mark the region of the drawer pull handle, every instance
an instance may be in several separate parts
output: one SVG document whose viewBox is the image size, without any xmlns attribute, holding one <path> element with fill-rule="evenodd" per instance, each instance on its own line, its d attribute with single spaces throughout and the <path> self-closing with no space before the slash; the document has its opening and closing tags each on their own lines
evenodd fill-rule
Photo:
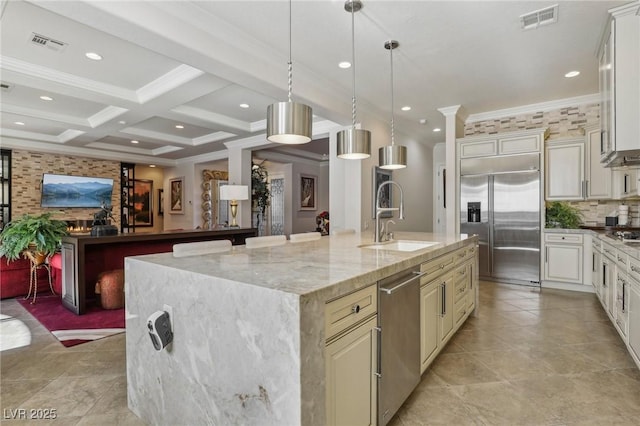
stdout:
<svg viewBox="0 0 640 426">
<path fill-rule="evenodd" d="M 355 304 L 357 305 L 353 305 L 351 310 L 353 314 L 358 314 L 360 312 L 361 308 L 359 304 Z"/>
<path fill-rule="evenodd" d="M 640 269 L 635 267 L 634 265 L 631 265 L 631 271 L 638 273 L 640 273 Z"/>
</svg>

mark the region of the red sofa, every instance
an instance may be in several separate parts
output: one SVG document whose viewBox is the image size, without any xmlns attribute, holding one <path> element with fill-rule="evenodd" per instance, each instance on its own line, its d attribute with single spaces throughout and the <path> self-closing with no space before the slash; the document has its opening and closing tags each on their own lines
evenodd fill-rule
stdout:
<svg viewBox="0 0 640 426">
<path fill-rule="evenodd" d="M 0 298 L 2 299 L 20 296 L 25 296 L 29 293 L 30 273 L 30 261 L 22 257 L 9 263 L 5 257 L 0 257 Z M 61 265 L 60 254 L 56 254 L 50 261 L 53 287 L 58 295 L 61 291 Z M 37 272 L 38 292 L 50 292 L 46 268 L 38 268 Z"/>
</svg>

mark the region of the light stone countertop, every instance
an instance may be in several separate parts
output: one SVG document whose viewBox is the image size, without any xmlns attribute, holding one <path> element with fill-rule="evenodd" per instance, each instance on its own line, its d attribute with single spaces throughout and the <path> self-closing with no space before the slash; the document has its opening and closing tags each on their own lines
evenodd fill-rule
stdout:
<svg viewBox="0 0 640 426">
<path fill-rule="evenodd" d="M 438 244 L 425 249 L 409 252 L 361 248 L 360 245 L 373 244 L 373 234 L 366 232 L 361 234 L 326 236 L 314 241 L 298 242 L 289 242 L 276 246 L 249 249 L 244 246 L 234 246 L 226 252 L 180 258 L 175 258 L 169 253 L 135 256 L 134 259 L 204 275 L 281 291 L 298 295 L 308 295 L 320 290 L 326 290 L 330 293 L 328 299 L 365 286 L 395 273 L 429 260 L 467 244 L 469 239 L 477 237 L 461 234 L 453 239 L 445 235 L 420 232 L 395 232 L 395 240 L 434 241 Z M 343 284 L 333 291 L 329 289 L 339 284 Z"/>
</svg>

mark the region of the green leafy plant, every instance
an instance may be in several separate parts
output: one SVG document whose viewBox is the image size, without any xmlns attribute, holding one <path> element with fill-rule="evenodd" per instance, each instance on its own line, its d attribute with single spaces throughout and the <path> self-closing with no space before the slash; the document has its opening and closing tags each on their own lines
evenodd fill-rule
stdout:
<svg viewBox="0 0 640 426">
<path fill-rule="evenodd" d="M 252 184 L 252 204 L 259 210 L 260 214 L 264 217 L 266 209 L 269 205 L 270 196 L 270 192 L 268 184 L 268 172 L 262 164 L 259 165 L 254 163 L 252 166 L 252 176 L 251 180 Z"/>
<path fill-rule="evenodd" d="M 566 202 L 556 201 L 546 203 L 546 228 L 566 228 L 570 229 L 577 228 L 582 224 L 582 214 L 579 209 Z"/>
<path fill-rule="evenodd" d="M 0 234 L 0 255 L 5 256 L 9 262 L 18 259 L 21 253 L 28 249 L 49 254 L 55 253 L 60 248 L 62 236 L 68 235 L 67 226 L 67 222 L 51 218 L 53 212 L 49 212 L 38 215 L 30 215 L 26 214 L 19 218 L 14 220 L 7 224 Z"/>
</svg>

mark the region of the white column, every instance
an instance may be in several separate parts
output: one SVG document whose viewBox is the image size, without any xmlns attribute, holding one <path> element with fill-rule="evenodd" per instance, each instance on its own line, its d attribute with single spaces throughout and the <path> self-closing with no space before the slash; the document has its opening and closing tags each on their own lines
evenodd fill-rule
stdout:
<svg viewBox="0 0 640 426">
<path fill-rule="evenodd" d="M 446 120 L 445 137 L 446 157 L 445 155 L 446 179 L 446 183 L 445 190 L 447 203 L 446 204 L 446 234 L 453 237 L 459 234 L 459 219 L 460 203 L 458 190 L 459 186 L 459 172 L 457 158 L 457 152 L 456 137 L 463 137 L 464 121 L 466 115 L 464 108 L 459 105 L 455 105 L 437 109 L 444 115 Z"/>
</svg>

